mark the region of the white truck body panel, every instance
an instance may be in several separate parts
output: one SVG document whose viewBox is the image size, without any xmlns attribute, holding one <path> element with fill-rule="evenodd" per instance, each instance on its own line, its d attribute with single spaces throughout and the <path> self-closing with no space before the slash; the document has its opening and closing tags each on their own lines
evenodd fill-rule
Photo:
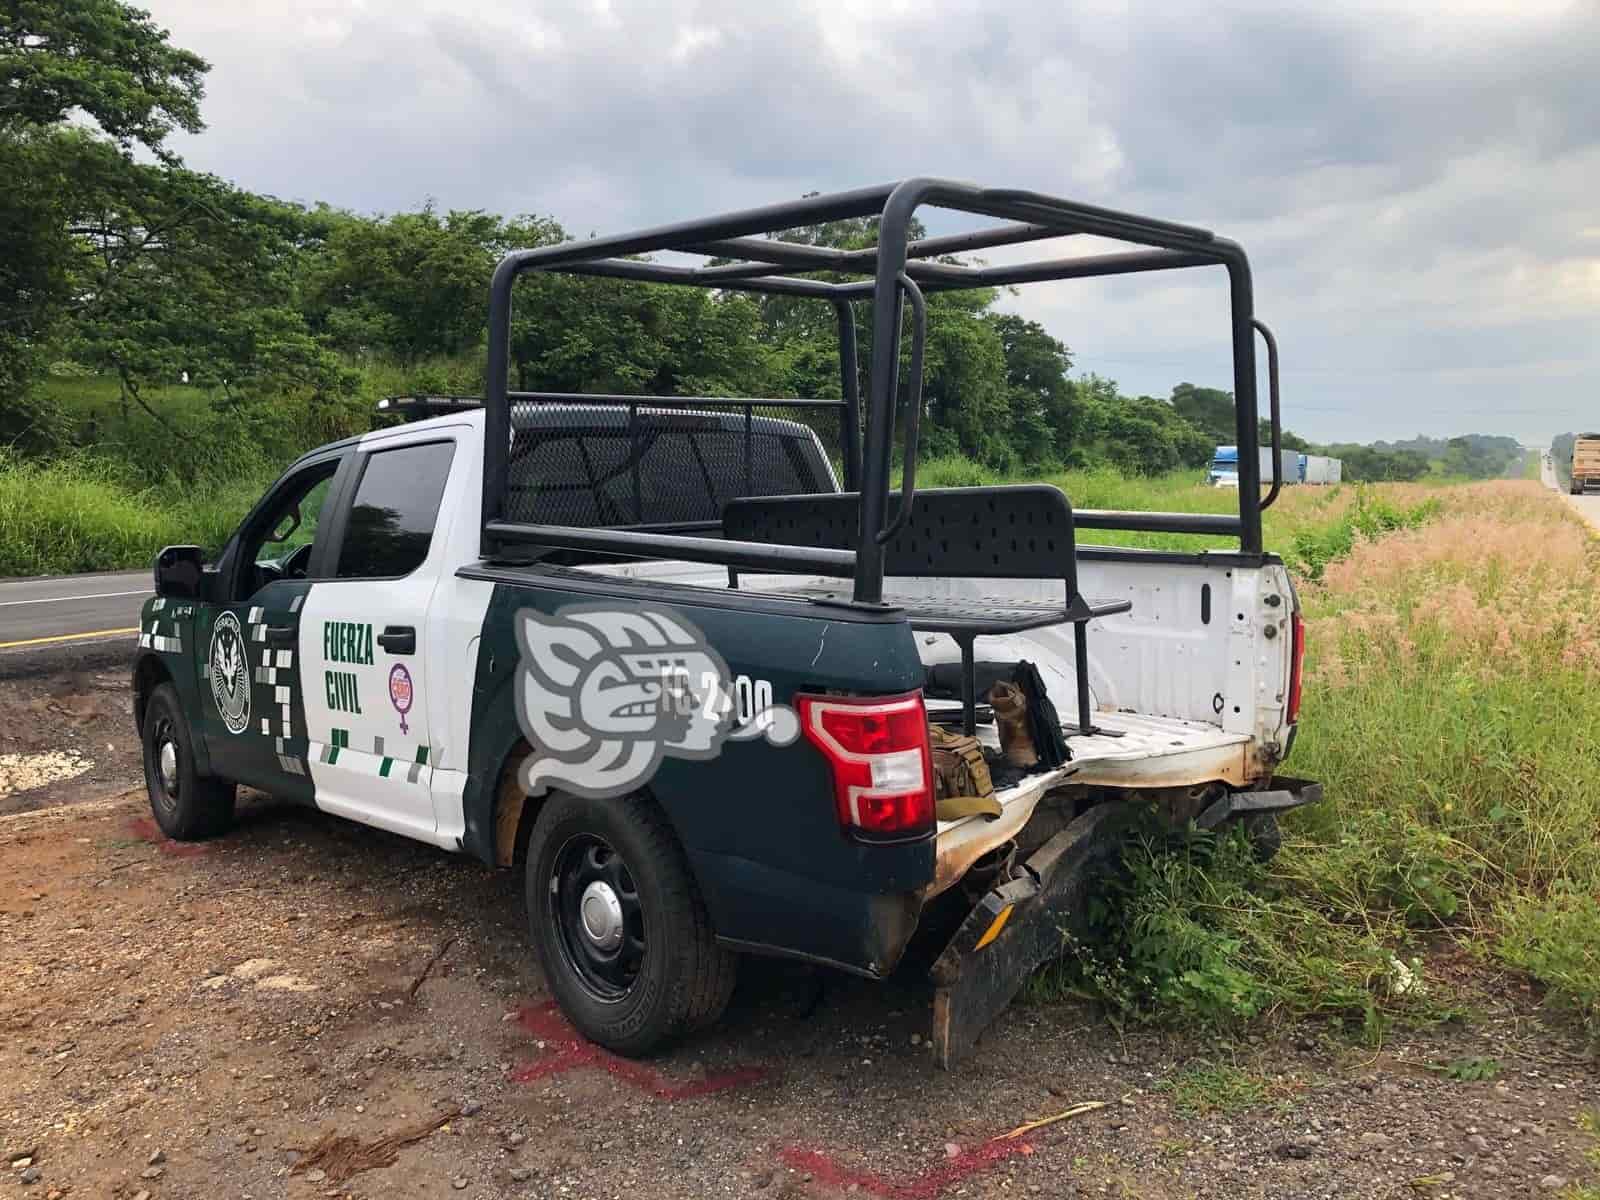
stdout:
<svg viewBox="0 0 1600 1200">
<path fill-rule="evenodd" d="M 1281 479 L 1285 486 L 1299 482 L 1299 452 L 1285 450 L 1280 452 Z M 1214 473 L 1211 478 L 1212 486 L 1238 488 L 1238 480 L 1236 464 L 1230 471 L 1226 464 L 1218 464 L 1214 462 L 1211 469 Z M 1273 479 L 1273 453 L 1270 448 L 1261 448 L 1258 452 L 1259 456 L 1258 467 L 1261 486 L 1269 487 Z"/>
<path fill-rule="evenodd" d="M 389 673 L 393 660 L 377 653 L 372 664 L 346 662 L 333 665 L 356 676 L 362 712 L 333 707 L 339 698 L 313 685 L 303 692 L 309 742 L 308 768 L 316 786 L 316 805 L 325 811 L 449 849 L 458 848 L 465 825 L 461 801 L 467 777 L 472 687 L 477 642 L 493 584 L 457 578 L 456 571 L 476 559 L 481 506 L 482 417 L 445 419 L 375 431 L 360 439 L 364 451 L 451 440 L 456 449 L 427 557 L 416 571 L 398 580 L 320 580 L 302 609 L 298 652 L 302 663 L 324 659 L 324 622 L 357 621 L 375 626 L 408 625 L 417 630 L 417 653 L 405 658 L 411 693 L 405 742 L 394 740 Z M 329 755 L 334 728 L 348 732 L 348 743 Z M 394 760 L 387 775 L 380 774 L 385 757 Z"/>
<path fill-rule="evenodd" d="M 1340 482 L 1342 471 L 1342 464 L 1340 460 L 1320 455 L 1307 455 L 1305 461 L 1305 474 L 1304 483 L 1324 485 Z"/>
</svg>

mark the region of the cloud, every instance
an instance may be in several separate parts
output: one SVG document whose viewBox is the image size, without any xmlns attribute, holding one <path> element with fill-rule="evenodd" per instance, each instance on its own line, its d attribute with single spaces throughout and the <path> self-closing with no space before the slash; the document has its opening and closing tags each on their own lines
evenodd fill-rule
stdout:
<svg viewBox="0 0 1600 1200">
<path fill-rule="evenodd" d="M 1600 365 L 1600 229 L 1592 199 L 1600 168 L 1600 106 L 1593 103 L 1592 64 L 1600 50 L 1600 7 L 1592 3 L 1350 0 L 1303 6 L 1223 0 L 1198 11 L 1150 2 L 860 4 L 850 0 L 759 6 L 716 0 L 626 4 L 618 0 L 492 0 L 469 6 L 425 0 L 282 0 L 270 6 L 151 0 L 177 41 L 212 60 L 204 134 L 179 143 L 189 162 L 270 194 L 388 212 L 422 203 L 555 215 L 574 233 L 602 232 L 913 174 L 939 174 L 1041 190 L 1206 225 L 1240 240 L 1253 255 L 1258 305 L 1284 343 L 1286 408 L 1296 430 L 1338 440 L 1487 429 L 1535 438 L 1592 421 Z M 1121 379 L 1126 391 L 1164 394 L 1179 378 L 1227 386 L 1226 287 L 1210 272 L 1039 286 L 1005 302 L 1041 319 L 1075 349 L 1081 365 Z M 1030 251 L 991 251 L 1004 262 Z"/>
</svg>

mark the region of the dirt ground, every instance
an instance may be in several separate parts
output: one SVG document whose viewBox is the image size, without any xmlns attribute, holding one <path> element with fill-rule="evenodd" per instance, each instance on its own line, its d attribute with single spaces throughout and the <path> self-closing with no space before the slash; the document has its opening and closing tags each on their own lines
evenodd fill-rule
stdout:
<svg viewBox="0 0 1600 1200">
<path fill-rule="evenodd" d="M 74 752 L 93 763 L 75 776 L 17 790 L 19 771 L 0 790 L 0 1197 L 538 1197 L 1002 1197 L 1554 1197 L 1592 1175 L 1576 1114 L 1600 1104 L 1600 1087 L 1587 1046 L 1540 1011 L 1520 983 L 1476 977 L 1477 1009 L 1465 1025 L 1393 1037 L 1379 1050 L 1349 1045 L 1308 1024 L 1246 1035 L 1230 1044 L 1148 1030 L 1120 1036 L 1090 1008 L 1015 1005 L 986 1036 L 974 1061 L 953 1074 L 933 1069 L 925 1041 L 928 988 L 914 972 L 883 986 L 769 962 L 747 962 L 732 1010 L 718 1029 L 647 1063 L 622 1062 L 577 1039 L 551 1007 L 524 938 L 520 879 L 459 857 L 253 795 L 232 834 L 200 847 L 164 842 L 147 816 L 121 672 L 81 658 L 50 674 L 0 677 L 0 756 Z M 1105 1105 L 1008 1140 L 996 1136 L 1088 1100 Z M 1442 1065 L 1494 1058 L 1493 1078 L 1455 1079 Z"/>
</svg>

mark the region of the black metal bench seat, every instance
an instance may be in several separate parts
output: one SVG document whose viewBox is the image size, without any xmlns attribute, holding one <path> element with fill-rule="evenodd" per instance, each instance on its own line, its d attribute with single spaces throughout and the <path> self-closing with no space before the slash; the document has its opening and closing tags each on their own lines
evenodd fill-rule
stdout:
<svg viewBox="0 0 1600 1200">
<path fill-rule="evenodd" d="M 1062 604 L 1000 597 L 935 597 L 885 589 L 883 604 L 904 611 L 913 629 L 951 635 L 962 653 L 963 727 L 971 734 L 976 716 L 974 641 L 978 636 L 1007 634 L 1061 623 L 1073 623 L 1079 733 L 1095 733 L 1090 716 L 1086 632 L 1089 620 L 1132 610 L 1128 599 L 1089 599 L 1078 592 L 1075 536 L 1071 507 L 1061 490 L 1045 485 L 1014 485 L 1001 487 L 918 490 L 910 513 L 885 546 L 885 575 L 903 577 L 1061 579 L 1064 589 Z M 802 546 L 854 549 L 859 529 L 859 492 L 821 495 L 737 498 L 723 509 L 723 535 L 727 539 Z M 825 603 L 850 603 L 851 595 L 847 585 L 803 584 L 784 591 Z"/>
</svg>

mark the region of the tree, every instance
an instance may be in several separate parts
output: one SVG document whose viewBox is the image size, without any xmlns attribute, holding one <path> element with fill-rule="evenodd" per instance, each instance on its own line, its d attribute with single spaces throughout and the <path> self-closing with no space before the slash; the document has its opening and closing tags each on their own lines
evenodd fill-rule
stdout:
<svg viewBox="0 0 1600 1200">
<path fill-rule="evenodd" d="M 81 153 L 85 135 L 63 142 L 64 126 L 73 114 L 83 113 L 105 132 L 123 169 L 132 170 L 131 147 L 139 144 L 169 165 L 177 161 L 163 143 L 175 128 L 196 132 L 202 127 L 198 107 L 207 64 L 195 54 L 170 46 L 167 33 L 152 23 L 148 13 L 113 0 L 11 0 L 0 14 L 0 177 L 7 181 L 0 191 L 0 403 L 19 407 L 38 366 L 42 346 L 66 308 L 71 291 L 72 222 L 82 211 L 85 193 L 102 191 L 111 164 L 104 156 Z"/>
<path fill-rule="evenodd" d="M 1193 427 L 1223 444 L 1231 444 L 1236 437 L 1234 398 L 1231 392 L 1216 389 L 1199 387 L 1184 381 L 1174 387 L 1171 394 L 1171 407 Z"/>
<path fill-rule="evenodd" d="M 371 219 L 326 208 L 315 214 L 326 227 L 325 241 L 306 275 L 305 304 L 310 326 L 340 348 L 355 353 L 377 352 L 411 362 L 430 356 L 459 354 L 476 349 L 484 337 L 488 284 L 495 262 L 506 245 L 506 229 L 500 218 L 477 210 L 438 213 L 431 203 L 418 212 Z"/>
<path fill-rule="evenodd" d="M 77 110 L 87 114 L 124 151 L 136 143 L 173 162 L 164 140 L 176 128 L 195 133 L 203 127 L 198 109 L 208 64 L 197 55 L 170 45 L 168 32 L 155 25 L 147 12 L 113 0 L 11 0 L 0 15 L 0 131 L 12 133 L 61 125 Z"/>
<path fill-rule="evenodd" d="M 67 272 L 71 287 L 64 346 L 73 358 L 118 377 L 124 399 L 140 405 L 158 422 L 166 421 L 144 401 L 142 390 L 153 381 L 173 381 L 186 371 L 193 383 L 216 386 L 230 399 L 256 391 L 304 386 L 324 394 L 346 391 L 349 383 L 333 356 L 308 333 L 295 301 L 304 217 L 300 209 L 242 191 L 216 178 L 175 168 L 130 163 L 114 145 L 79 130 L 52 134 L 53 154 L 68 167 L 75 182 L 67 231 L 72 247 Z"/>
<path fill-rule="evenodd" d="M 1064 461 L 1088 433 L 1070 378 L 1071 358 L 1067 346 L 1047 333 L 1042 325 L 1013 314 L 990 314 L 986 319 L 999 335 L 1006 367 L 1011 439 L 1019 448 L 1023 461 L 1031 465 L 1048 461 Z"/>
<path fill-rule="evenodd" d="M 1339 458 L 1343 463 L 1342 477 L 1347 481 L 1414 481 L 1430 473 L 1429 459 L 1419 451 L 1407 449 L 1399 450 L 1352 444 L 1335 444 L 1319 448 L 1318 452 Z"/>
<path fill-rule="evenodd" d="M 1309 453 L 1314 449 L 1311 443 L 1285 427 L 1281 432 L 1281 445 L 1283 449 Z M 1258 423 L 1258 442 L 1261 447 L 1266 448 L 1271 446 L 1271 419 L 1263 418 Z"/>
</svg>

